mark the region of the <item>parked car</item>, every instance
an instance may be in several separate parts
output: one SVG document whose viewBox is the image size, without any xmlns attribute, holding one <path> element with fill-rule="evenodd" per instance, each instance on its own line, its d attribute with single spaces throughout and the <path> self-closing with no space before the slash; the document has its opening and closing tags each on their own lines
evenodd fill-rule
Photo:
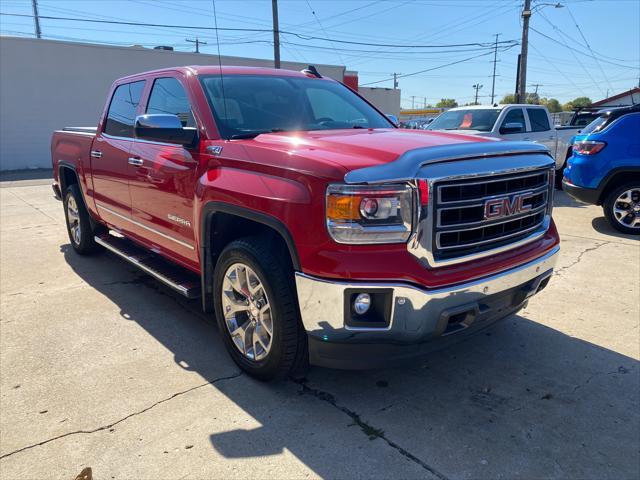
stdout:
<svg viewBox="0 0 640 480">
<path fill-rule="evenodd" d="M 398 130 L 384 115 L 350 89 L 309 69 L 301 72 L 260 68 L 203 66 L 166 69 L 125 77 L 113 83 L 97 128 L 67 128 L 52 134 L 55 195 L 63 201 L 69 239 L 75 252 L 89 255 L 103 246 L 188 298 L 201 297 L 203 311 L 215 313 L 221 336 L 233 360 L 248 373 L 262 379 L 300 373 L 308 363 L 341 368 L 374 368 L 418 355 L 471 334 L 517 311 L 548 284 L 558 253 L 559 237 L 551 217 L 554 162 L 545 147 L 531 143 L 490 141 L 481 137 Z"/>
<path fill-rule="evenodd" d="M 428 126 L 426 130 L 437 131 L 448 131 L 511 140 L 530 141 L 543 144 L 549 149 L 556 161 L 556 187 L 561 187 L 562 172 L 566 164 L 566 160 L 570 155 L 570 140 L 580 127 L 568 128 L 564 127 L 560 129 L 554 127 L 546 106 L 523 104 L 510 104 L 508 105 L 478 106 L 457 107 L 442 113 Z"/>
<path fill-rule="evenodd" d="M 573 139 L 573 153 L 564 172 L 563 187 L 569 195 L 585 203 L 602 205 L 605 217 L 612 226 L 623 233 L 640 235 L 640 105 L 613 109 L 601 113 L 599 117 L 586 127 Z"/>
</svg>

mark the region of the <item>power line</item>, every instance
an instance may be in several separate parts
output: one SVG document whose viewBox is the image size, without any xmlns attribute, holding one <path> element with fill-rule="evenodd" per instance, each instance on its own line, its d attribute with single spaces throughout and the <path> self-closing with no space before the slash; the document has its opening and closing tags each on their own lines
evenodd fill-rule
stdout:
<svg viewBox="0 0 640 480">
<path fill-rule="evenodd" d="M 605 92 L 599 84 L 594 78 L 591 73 L 581 61 L 577 56 L 573 50 L 574 49 L 570 49 L 571 54 L 575 60 L 585 72 L 592 81 L 594 86 L 599 89 L 603 96 Z M 547 19 L 542 12 L 539 12 L 540 16 L 548 22 L 552 27 L 556 33 L 556 36 L 559 30 L 551 21 Z M 567 43 L 560 39 L 560 36 L 558 36 L 558 41 L 562 46 L 568 47 Z"/>
<path fill-rule="evenodd" d="M 571 11 L 568 5 L 567 10 L 570 16 L 573 21 L 575 26 L 590 52 L 591 52 L 592 56 L 599 68 L 604 78 L 607 82 L 609 88 L 613 89 L 613 88 L 601 64 L 595 55 L 595 53 L 587 40 Z"/>
<path fill-rule="evenodd" d="M 186 42 L 193 43 L 195 44 L 195 53 L 200 53 L 199 46 L 200 48 L 200 44 L 207 45 L 207 42 L 201 40 L 197 37 L 196 36 L 195 40 L 189 39 L 185 39 Z"/>
<path fill-rule="evenodd" d="M 268 29 L 216 27 L 185 25 L 150 23 L 108 20 L 90 19 L 83 19 L 66 17 L 50 16 L 40 16 L 40 19 L 71 21 L 105 24 L 113 24 L 133 26 L 159 27 L 166 28 L 178 28 L 196 30 L 229 31 L 262 32 L 267 32 L 271 33 L 273 29 Z M 328 38 L 302 34 L 290 31 L 280 30 L 281 34 L 291 35 L 304 40 L 316 40 L 346 44 L 377 47 L 400 48 L 438 48 L 469 47 L 473 46 L 482 47 L 492 47 L 494 43 L 478 42 L 451 44 L 419 45 L 393 44 L 377 43 L 351 41 L 342 39 Z M 9 13 L 0 12 L 0 15 L 7 16 L 33 18 L 33 15 Z M 514 40 L 507 40 L 498 42 L 505 45 L 514 45 L 518 42 Z"/>
<path fill-rule="evenodd" d="M 585 54 L 583 51 L 573 48 L 566 44 L 564 44 L 549 36 L 530 26 L 530 29 L 545 38 L 553 42 L 561 45 L 570 50 L 581 54 L 586 56 L 590 56 L 589 54 Z M 623 68 L 634 69 L 636 71 L 637 67 L 620 64 L 602 59 L 601 60 L 602 62 L 614 65 Z"/>
<path fill-rule="evenodd" d="M 489 52 L 485 53 L 475 56 L 466 58 L 458 61 L 452 62 L 434 67 L 407 74 L 399 75 L 394 75 L 394 79 L 404 78 L 432 71 L 468 61 L 488 55 L 492 53 L 490 50 Z M 391 80 L 391 78 L 365 83 L 361 85 L 364 86 L 376 84 L 385 82 Z"/>
<path fill-rule="evenodd" d="M 311 5 L 309 1 L 310 0 L 305 0 L 307 5 L 311 11 L 312 15 L 313 15 L 325 36 L 329 37 L 329 36 L 323 26 Z M 345 65 L 346 63 L 340 54 L 336 49 L 335 51 L 335 46 L 333 45 L 333 41 L 330 42 L 342 65 Z"/>
</svg>

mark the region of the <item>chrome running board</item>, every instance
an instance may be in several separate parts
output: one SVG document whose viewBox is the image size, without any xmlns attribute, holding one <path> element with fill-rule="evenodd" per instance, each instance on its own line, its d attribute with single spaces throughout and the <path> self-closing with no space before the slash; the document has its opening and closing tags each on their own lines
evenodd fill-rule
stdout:
<svg viewBox="0 0 640 480">
<path fill-rule="evenodd" d="M 197 275 L 185 269 L 170 262 L 159 255 L 139 247 L 125 238 L 119 238 L 109 234 L 104 234 L 99 236 L 95 236 L 95 242 L 129 262 L 182 295 L 190 299 L 198 298 L 201 294 L 200 280 Z"/>
</svg>

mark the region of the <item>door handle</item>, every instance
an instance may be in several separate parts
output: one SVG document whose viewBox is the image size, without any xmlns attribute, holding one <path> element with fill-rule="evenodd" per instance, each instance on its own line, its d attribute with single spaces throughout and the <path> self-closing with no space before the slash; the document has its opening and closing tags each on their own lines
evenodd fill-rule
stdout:
<svg viewBox="0 0 640 480">
<path fill-rule="evenodd" d="M 144 160 L 140 158 L 136 157 L 129 157 L 128 159 L 128 163 L 135 166 L 141 166 L 144 164 Z"/>
<path fill-rule="evenodd" d="M 102 153 L 101 151 L 93 150 L 90 153 L 91 157 L 94 158 L 100 158 L 102 157 Z"/>
</svg>

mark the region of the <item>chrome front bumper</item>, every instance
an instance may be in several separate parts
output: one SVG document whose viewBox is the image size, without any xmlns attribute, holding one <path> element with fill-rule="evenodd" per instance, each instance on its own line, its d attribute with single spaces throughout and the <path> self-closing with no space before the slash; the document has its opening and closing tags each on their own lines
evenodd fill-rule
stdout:
<svg viewBox="0 0 640 480">
<path fill-rule="evenodd" d="M 311 277 L 302 273 L 295 273 L 302 322 L 310 340 L 310 358 L 312 363 L 341 368 L 343 362 L 331 360 L 332 352 L 323 358 L 324 352 L 329 350 L 328 344 L 347 346 L 380 344 L 405 345 L 423 343 L 432 338 L 444 336 L 466 330 L 475 330 L 520 309 L 528 299 L 546 285 L 556 263 L 559 251 L 558 246 L 542 257 L 507 271 L 475 281 L 446 288 L 430 290 L 419 288 L 405 283 L 351 282 L 333 281 Z M 384 328 L 354 327 L 345 324 L 345 311 L 346 291 L 380 289 L 391 290 L 392 299 L 389 323 Z M 475 313 L 465 322 L 449 332 L 448 320 L 452 312 L 462 311 L 466 308 Z M 371 365 L 367 364 L 352 368 L 365 368 Z"/>
</svg>

